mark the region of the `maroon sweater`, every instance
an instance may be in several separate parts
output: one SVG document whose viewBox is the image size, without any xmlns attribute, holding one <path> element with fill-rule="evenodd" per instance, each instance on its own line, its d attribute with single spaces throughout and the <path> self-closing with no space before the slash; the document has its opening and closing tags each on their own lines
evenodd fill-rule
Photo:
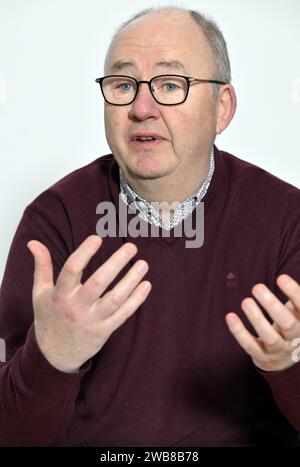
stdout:
<svg viewBox="0 0 300 467">
<path fill-rule="evenodd" d="M 32 326 L 33 316 L 31 295 L 33 280 L 33 259 L 25 244 L 32 238 L 45 243 L 51 252 L 56 277 L 68 257 L 87 236 L 94 233 L 99 216 L 95 208 L 100 201 L 113 201 L 117 206 L 119 190 L 118 166 L 111 154 L 73 172 L 37 197 L 25 210 L 11 246 L 0 293 L 0 337 L 5 339 L 7 348 L 7 363 L 0 364 L 0 445 L 63 446 L 248 446 L 294 444 L 300 429 L 300 363 L 284 371 L 266 373 L 258 370 L 227 329 L 224 316 L 231 311 L 238 313 L 249 328 L 240 306 L 242 299 L 250 295 L 251 287 L 258 282 L 264 282 L 282 301 L 287 300 L 274 283 L 278 274 L 287 273 L 300 282 L 300 191 L 256 166 L 216 149 L 216 169 L 205 199 L 205 237 L 203 246 L 197 249 L 185 247 L 186 238 L 105 238 L 103 245 L 85 270 L 83 281 L 125 241 L 133 241 L 139 248 L 134 261 L 142 257 L 151 265 L 146 278 L 152 282 L 152 290 L 146 301 L 128 321 L 115 331 L 100 352 L 82 366 L 79 374 L 67 374 L 54 369 L 39 351 Z M 113 284 L 129 269 L 130 264 Z"/>
</svg>

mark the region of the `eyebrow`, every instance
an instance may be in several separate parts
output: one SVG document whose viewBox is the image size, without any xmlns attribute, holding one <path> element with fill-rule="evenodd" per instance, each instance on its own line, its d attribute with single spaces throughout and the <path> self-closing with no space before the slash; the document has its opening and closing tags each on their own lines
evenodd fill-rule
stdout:
<svg viewBox="0 0 300 467">
<path fill-rule="evenodd" d="M 162 66 L 172 68 L 180 68 L 185 70 L 185 68 L 183 64 L 180 61 L 174 60 L 170 61 L 164 61 L 158 62 L 154 65 L 157 66 Z"/>
<path fill-rule="evenodd" d="M 114 63 L 111 68 L 112 71 L 119 71 L 123 69 L 123 68 L 130 67 L 136 68 L 136 66 L 133 62 L 127 61 L 118 61 Z"/>
<path fill-rule="evenodd" d="M 175 60 L 172 60 L 168 61 L 162 61 L 155 63 L 154 67 L 159 67 L 174 68 L 181 69 L 185 71 L 186 71 L 184 65 L 179 61 Z M 119 71 L 125 68 L 130 67 L 136 69 L 137 69 L 137 65 L 134 62 L 130 61 L 123 61 L 119 60 L 112 65 L 111 70 L 112 71 Z"/>
</svg>

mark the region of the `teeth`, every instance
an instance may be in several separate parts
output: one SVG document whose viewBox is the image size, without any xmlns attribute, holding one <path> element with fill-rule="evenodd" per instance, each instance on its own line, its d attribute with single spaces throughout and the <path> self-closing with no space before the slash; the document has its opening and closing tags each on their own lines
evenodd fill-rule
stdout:
<svg viewBox="0 0 300 467">
<path fill-rule="evenodd" d="M 147 136 L 143 136 L 136 138 L 139 140 L 145 141 L 154 140 L 154 138 L 150 136 L 149 137 Z"/>
</svg>

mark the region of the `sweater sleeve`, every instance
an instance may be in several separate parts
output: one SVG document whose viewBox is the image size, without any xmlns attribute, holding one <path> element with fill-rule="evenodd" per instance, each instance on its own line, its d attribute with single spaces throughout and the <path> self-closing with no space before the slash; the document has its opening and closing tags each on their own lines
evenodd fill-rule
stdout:
<svg viewBox="0 0 300 467">
<path fill-rule="evenodd" d="M 33 258 L 26 245 L 29 240 L 34 239 L 41 241 L 48 247 L 52 258 L 55 281 L 61 268 L 73 249 L 72 238 L 72 230 L 67 213 L 59 199 L 50 193 L 44 192 L 25 210 L 14 237 L 9 253 L 0 292 L 0 337 L 5 341 L 5 362 L 0 363 L 0 446 L 44 446 L 51 445 L 67 427 L 74 410 L 75 400 L 78 393 L 80 382 L 89 367 L 89 363 L 85 364 L 77 374 L 68 374 L 55 369 L 44 357 L 40 351 L 35 336 L 33 322 L 32 291 L 34 266 Z"/>
<path fill-rule="evenodd" d="M 281 242 L 277 265 L 276 278 L 281 274 L 288 274 L 300 284 L 300 196 L 298 190 L 291 194 L 286 210 L 281 229 Z M 300 362 L 299 362 L 284 370 L 275 372 L 267 372 L 258 370 L 271 389 L 275 400 L 279 408 L 296 430 L 300 433 Z M 288 299 L 276 285 L 275 290 L 276 295 L 284 304 Z M 291 354 L 291 364 L 293 362 Z"/>
</svg>

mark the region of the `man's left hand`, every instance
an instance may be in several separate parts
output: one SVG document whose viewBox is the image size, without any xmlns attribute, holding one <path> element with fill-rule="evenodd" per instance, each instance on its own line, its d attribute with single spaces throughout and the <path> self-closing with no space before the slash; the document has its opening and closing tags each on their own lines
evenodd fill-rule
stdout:
<svg viewBox="0 0 300 467">
<path fill-rule="evenodd" d="M 226 321 L 230 331 L 240 345 L 250 356 L 254 364 L 263 371 L 279 371 L 287 368 L 295 364 L 299 360 L 293 357 L 295 350 L 295 344 L 300 342 L 300 285 L 288 275 L 284 274 L 278 277 L 276 282 L 280 288 L 289 300 L 284 304 L 263 284 L 256 284 L 252 289 L 252 294 L 259 303 L 266 311 L 273 321 L 273 325 L 267 320 L 259 306 L 253 298 L 247 297 L 241 302 L 241 306 L 248 319 L 257 333 L 258 337 L 256 337 L 247 330 L 238 316 L 234 313 L 230 313 L 226 315 Z"/>
</svg>

